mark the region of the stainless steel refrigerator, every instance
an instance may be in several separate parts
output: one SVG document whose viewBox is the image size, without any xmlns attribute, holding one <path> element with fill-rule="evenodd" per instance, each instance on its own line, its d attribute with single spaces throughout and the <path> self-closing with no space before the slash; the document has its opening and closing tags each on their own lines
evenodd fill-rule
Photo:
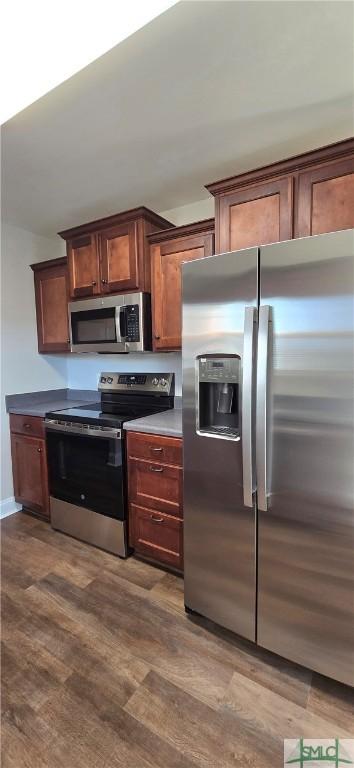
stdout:
<svg viewBox="0 0 354 768">
<path fill-rule="evenodd" d="M 208 257 L 183 265 L 183 349 L 184 522 L 185 606 L 280 655 L 340 681 L 354 685 L 354 301 L 354 229 Z"/>
</svg>

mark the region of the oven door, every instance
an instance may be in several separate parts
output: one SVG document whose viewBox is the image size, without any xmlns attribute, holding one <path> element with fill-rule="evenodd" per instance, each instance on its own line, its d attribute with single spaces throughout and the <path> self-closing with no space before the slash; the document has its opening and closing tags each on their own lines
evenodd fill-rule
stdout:
<svg viewBox="0 0 354 768">
<path fill-rule="evenodd" d="M 104 516 L 123 521 L 125 517 L 124 500 L 123 452 L 123 444 L 121 438 L 105 437 L 96 437 L 71 433 L 67 431 L 60 432 L 47 428 L 46 433 L 50 496 L 80 507 L 84 507 Z"/>
<path fill-rule="evenodd" d="M 83 300 L 69 303 L 69 318 L 71 350 L 75 352 L 100 352 L 109 353 L 126 352 L 126 340 L 124 334 L 124 317 L 123 313 L 124 301 L 124 295 L 104 298 Z"/>
</svg>

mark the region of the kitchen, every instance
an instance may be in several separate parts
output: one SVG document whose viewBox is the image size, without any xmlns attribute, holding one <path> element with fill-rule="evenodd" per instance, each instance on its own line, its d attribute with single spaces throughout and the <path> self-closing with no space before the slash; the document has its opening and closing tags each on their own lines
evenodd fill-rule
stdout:
<svg viewBox="0 0 354 768">
<path fill-rule="evenodd" d="M 48 164 L 46 192 L 31 193 L 37 175 L 20 191 L 15 184 L 28 152 L 14 121 L 4 130 L 5 176 L 11 214 L 3 229 L 4 315 L 2 452 L 4 485 L 2 508 L 5 739 L 4 765 L 21 765 L 28 749 L 33 764 L 61 765 L 68 744 L 72 754 L 66 765 L 96 764 L 152 765 L 280 765 L 284 739 L 350 737 L 353 718 L 352 511 L 352 316 L 350 312 L 354 216 L 354 148 L 350 111 L 337 111 L 334 85 L 326 108 L 348 123 L 323 131 L 324 111 L 319 107 L 316 130 L 310 110 L 306 133 L 291 125 L 288 153 L 279 140 L 241 161 L 210 162 L 222 172 L 213 173 L 202 150 L 198 159 L 205 169 L 186 194 L 168 191 L 181 177 L 160 185 L 160 204 L 154 174 L 143 176 L 139 189 L 119 182 L 115 171 L 99 173 L 93 195 L 81 163 L 81 203 L 67 202 L 59 183 L 47 205 L 52 169 Z M 131 53 L 149 56 L 153 42 L 172 39 L 175 27 L 183 30 L 190 59 L 196 24 L 224 36 L 239 12 L 240 3 L 225 4 L 221 15 L 214 4 L 179 4 L 140 32 Z M 16 119 L 33 132 L 33 151 L 51 157 L 54 125 L 58 115 L 54 91 Z M 311 3 L 307 23 L 321 25 L 321 48 L 344 23 L 329 9 L 321 21 Z M 71 106 L 78 121 L 79 106 L 92 99 L 91 86 L 81 72 L 82 103 L 73 105 L 70 80 L 61 87 L 60 102 Z M 280 12 L 285 27 L 292 20 L 301 38 L 304 23 L 287 4 Z M 258 27 L 252 3 L 243 5 L 243 21 Z M 66 147 L 80 138 L 80 121 Z"/>
</svg>

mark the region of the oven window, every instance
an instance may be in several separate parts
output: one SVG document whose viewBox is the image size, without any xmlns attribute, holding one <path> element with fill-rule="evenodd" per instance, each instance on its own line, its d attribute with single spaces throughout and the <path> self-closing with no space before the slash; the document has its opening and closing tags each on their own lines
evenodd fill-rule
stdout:
<svg viewBox="0 0 354 768">
<path fill-rule="evenodd" d="M 105 308 L 95 310 L 90 310 L 78 312 L 71 312 L 71 320 L 72 338 L 73 344 L 113 343 L 117 341 L 115 315 L 115 307 Z"/>
<path fill-rule="evenodd" d="M 109 438 L 100 438 L 56 432 L 47 431 L 47 451 L 50 494 L 54 497 L 70 503 L 90 509 L 96 512 L 113 518 L 124 519 L 124 500 L 122 454 L 122 441 Z"/>
</svg>

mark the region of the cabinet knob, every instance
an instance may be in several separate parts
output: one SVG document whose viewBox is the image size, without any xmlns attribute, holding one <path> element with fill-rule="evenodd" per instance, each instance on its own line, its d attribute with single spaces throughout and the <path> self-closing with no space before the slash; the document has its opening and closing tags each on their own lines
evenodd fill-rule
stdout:
<svg viewBox="0 0 354 768">
<path fill-rule="evenodd" d="M 37 452 L 40 453 L 42 452 L 42 448 L 37 448 Z"/>
<path fill-rule="evenodd" d="M 108 281 L 104 278 L 101 279 L 102 284 L 106 284 L 107 282 Z"/>
<path fill-rule="evenodd" d="M 92 286 L 96 286 L 96 281 L 92 281 Z"/>
<path fill-rule="evenodd" d="M 67 339 L 67 344 L 70 345 L 70 338 Z"/>
<path fill-rule="evenodd" d="M 152 521 L 158 523 L 162 523 L 164 522 L 164 518 L 160 517 L 157 517 L 152 514 L 151 513 L 151 517 L 150 515 Z"/>
<path fill-rule="evenodd" d="M 30 424 L 26 424 L 23 426 L 27 429 L 30 429 L 31 427 L 31 425 Z"/>
<path fill-rule="evenodd" d="M 160 335 L 155 334 L 154 338 L 156 339 L 154 340 L 159 340 L 160 339 Z"/>
</svg>

